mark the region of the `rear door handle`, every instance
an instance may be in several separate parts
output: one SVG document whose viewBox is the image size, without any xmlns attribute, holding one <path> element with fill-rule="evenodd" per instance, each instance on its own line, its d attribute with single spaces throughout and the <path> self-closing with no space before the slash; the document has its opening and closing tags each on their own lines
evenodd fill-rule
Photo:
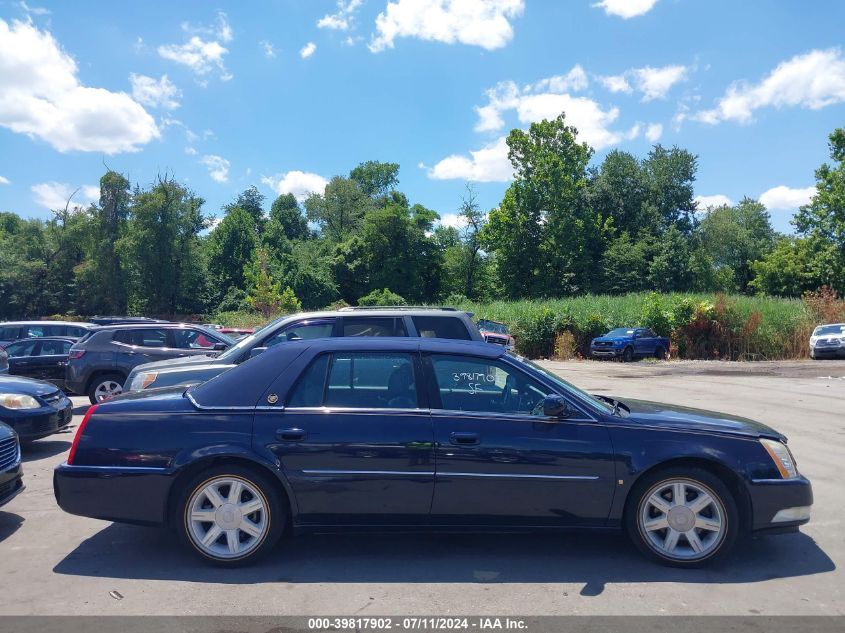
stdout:
<svg viewBox="0 0 845 633">
<path fill-rule="evenodd" d="M 465 432 L 453 432 L 450 436 L 450 441 L 452 444 L 465 445 L 476 445 L 480 443 L 480 437 L 477 433 Z"/>
<path fill-rule="evenodd" d="M 276 433 L 276 438 L 285 441 L 300 441 L 305 439 L 307 435 L 306 431 L 296 428 L 290 429 L 279 429 Z"/>
</svg>

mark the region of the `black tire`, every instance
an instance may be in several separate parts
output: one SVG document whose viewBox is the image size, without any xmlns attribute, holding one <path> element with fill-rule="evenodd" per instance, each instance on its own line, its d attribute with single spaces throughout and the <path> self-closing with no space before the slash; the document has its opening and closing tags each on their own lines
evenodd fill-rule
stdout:
<svg viewBox="0 0 845 633">
<path fill-rule="evenodd" d="M 624 525 L 626 533 L 640 551 L 647 557 L 669 567 L 694 568 L 709 565 L 727 556 L 736 543 L 742 528 L 736 501 L 728 486 L 718 477 L 709 471 L 700 468 L 679 466 L 664 469 L 645 476 L 634 487 L 627 498 L 624 520 Z M 726 524 L 722 534 L 713 539 L 712 550 L 697 558 L 672 557 L 657 548 L 641 528 L 639 518 L 647 499 L 655 489 L 669 480 L 683 480 L 704 490 L 721 504 Z M 683 536 L 684 542 L 690 543 Z"/>
<path fill-rule="evenodd" d="M 633 361 L 634 357 L 634 351 L 632 347 L 626 347 L 623 352 L 622 357 L 622 362 L 629 362 Z"/>
<path fill-rule="evenodd" d="M 116 373 L 106 373 L 98 375 L 92 380 L 87 391 L 87 395 L 91 404 L 97 404 L 101 400 L 98 400 L 96 394 L 99 387 L 104 384 L 109 382 L 116 383 L 122 386 L 125 382 L 125 378 L 122 374 Z"/>
<path fill-rule="evenodd" d="M 288 506 L 276 482 L 272 481 L 271 477 L 255 469 L 239 465 L 221 465 L 202 471 L 180 486 L 176 493 L 172 507 L 171 525 L 177 530 L 181 543 L 191 552 L 207 563 L 222 567 L 238 567 L 259 561 L 276 545 L 284 530 L 288 516 Z M 237 479 L 250 485 L 261 495 L 261 499 L 267 510 L 266 517 L 267 525 L 260 540 L 242 555 L 229 557 L 215 556 L 204 550 L 195 542 L 189 523 L 190 504 L 195 495 L 213 481 L 222 478 Z"/>
<path fill-rule="evenodd" d="M 662 346 L 658 346 L 655 352 L 655 355 L 656 359 L 660 360 L 664 360 L 666 356 L 666 354 L 665 350 Z"/>
</svg>

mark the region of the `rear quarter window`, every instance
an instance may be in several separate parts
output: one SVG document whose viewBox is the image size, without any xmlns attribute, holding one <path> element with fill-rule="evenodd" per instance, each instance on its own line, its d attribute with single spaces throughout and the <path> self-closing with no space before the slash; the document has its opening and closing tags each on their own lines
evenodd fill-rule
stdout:
<svg viewBox="0 0 845 633">
<path fill-rule="evenodd" d="M 412 320 L 420 336 L 428 338 L 439 338 L 461 340 L 472 340 L 467 328 L 461 319 L 456 317 L 438 316 L 414 316 Z"/>
</svg>

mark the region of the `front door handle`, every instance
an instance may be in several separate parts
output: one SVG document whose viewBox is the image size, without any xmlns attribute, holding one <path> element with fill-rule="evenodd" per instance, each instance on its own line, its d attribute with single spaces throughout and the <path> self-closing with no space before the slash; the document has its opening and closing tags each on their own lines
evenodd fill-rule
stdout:
<svg viewBox="0 0 845 633">
<path fill-rule="evenodd" d="M 290 429 L 279 429 L 276 433 L 276 438 L 285 441 L 301 441 L 305 439 L 307 435 L 306 431 L 296 428 Z"/>
<path fill-rule="evenodd" d="M 463 445 L 476 445 L 480 443 L 480 437 L 477 433 L 463 432 L 453 432 L 450 436 L 450 441 L 452 444 Z"/>
</svg>

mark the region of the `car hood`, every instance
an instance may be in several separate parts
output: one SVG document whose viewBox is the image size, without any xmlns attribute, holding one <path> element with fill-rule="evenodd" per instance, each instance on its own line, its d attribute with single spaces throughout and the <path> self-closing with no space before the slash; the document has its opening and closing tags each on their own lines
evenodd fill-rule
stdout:
<svg viewBox="0 0 845 633">
<path fill-rule="evenodd" d="M 747 418 L 712 411 L 641 400 L 626 399 L 620 402 L 631 411 L 629 416 L 623 419 L 626 423 L 634 422 L 649 426 L 701 432 L 726 433 L 758 438 L 763 437 L 778 439 L 785 439 L 783 435 L 766 425 Z"/>
<path fill-rule="evenodd" d="M 167 368 L 172 368 L 193 365 L 199 363 L 214 363 L 216 357 L 209 355 L 198 355 L 189 357 L 179 357 L 146 363 L 136 366 L 132 372 L 139 372 L 149 370 L 157 370 Z"/>
<path fill-rule="evenodd" d="M 633 339 L 630 337 L 598 337 L 592 340 L 593 343 L 600 342 L 625 342 Z"/>
<path fill-rule="evenodd" d="M 33 396 L 44 396 L 52 394 L 56 392 L 57 388 L 54 384 L 42 381 L 14 376 L 8 376 L 4 374 L 0 378 L 0 393 L 11 393 L 28 395 Z"/>
</svg>

